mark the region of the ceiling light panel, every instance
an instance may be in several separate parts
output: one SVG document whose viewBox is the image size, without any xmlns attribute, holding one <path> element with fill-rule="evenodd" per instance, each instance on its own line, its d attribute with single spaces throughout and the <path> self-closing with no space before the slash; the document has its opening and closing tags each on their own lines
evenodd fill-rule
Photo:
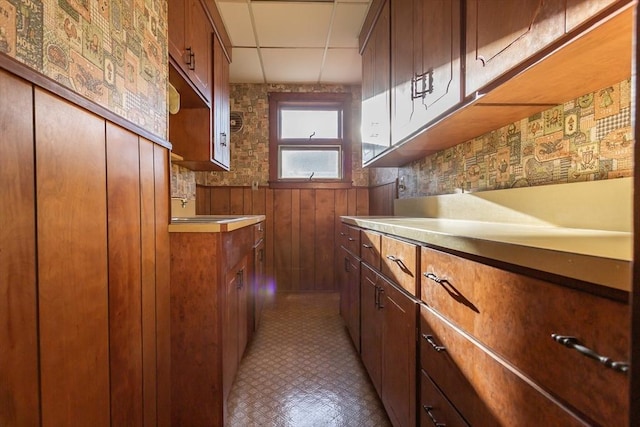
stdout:
<svg viewBox="0 0 640 427">
<path fill-rule="evenodd" d="M 324 49 L 303 49 L 299 48 L 293 49 L 284 48 L 278 49 L 262 48 L 261 51 L 265 74 L 268 83 L 318 83 L 319 71 L 321 66 Z"/>
<path fill-rule="evenodd" d="M 361 27 L 366 15 L 368 7 L 368 3 L 338 3 L 336 6 L 336 11 L 332 27 L 332 31 L 329 41 L 329 47 L 349 47 L 358 48 L 358 38 Z"/>
<path fill-rule="evenodd" d="M 251 2 L 255 22 L 258 42 L 261 47 L 325 47 L 334 3 L 304 3 L 266 2 Z"/>
</svg>

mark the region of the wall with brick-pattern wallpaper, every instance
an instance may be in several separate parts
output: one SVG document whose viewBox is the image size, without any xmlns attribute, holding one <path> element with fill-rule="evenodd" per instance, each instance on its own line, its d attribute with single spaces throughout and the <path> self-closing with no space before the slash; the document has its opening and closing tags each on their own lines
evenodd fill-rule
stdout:
<svg viewBox="0 0 640 427">
<path fill-rule="evenodd" d="M 362 168 L 360 137 L 360 114 L 361 94 L 359 86 L 340 85 L 260 84 L 232 84 L 230 90 L 231 111 L 242 113 L 243 121 L 243 129 L 231 134 L 231 172 L 196 172 L 196 180 L 198 184 L 209 185 L 221 185 L 248 186 L 254 181 L 258 181 L 260 185 L 268 185 L 269 167 L 269 111 L 268 92 L 350 92 L 352 96 L 352 153 L 352 178 L 354 186 L 368 186 L 368 171 Z"/>
</svg>

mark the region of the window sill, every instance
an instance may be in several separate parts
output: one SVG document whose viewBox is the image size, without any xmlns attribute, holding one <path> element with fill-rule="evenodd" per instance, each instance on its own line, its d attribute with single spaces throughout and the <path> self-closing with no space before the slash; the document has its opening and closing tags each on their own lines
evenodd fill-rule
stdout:
<svg viewBox="0 0 640 427">
<path fill-rule="evenodd" d="M 352 181 L 344 182 L 346 181 L 324 180 L 303 180 L 299 181 L 295 180 L 289 181 L 269 181 L 269 188 L 276 189 L 349 189 L 353 187 Z"/>
</svg>

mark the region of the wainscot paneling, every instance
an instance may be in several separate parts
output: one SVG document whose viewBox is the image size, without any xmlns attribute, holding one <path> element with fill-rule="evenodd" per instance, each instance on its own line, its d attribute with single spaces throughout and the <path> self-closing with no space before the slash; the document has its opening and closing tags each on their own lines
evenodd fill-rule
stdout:
<svg viewBox="0 0 640 427">
<path fill-rule="evenodd" d="M 226 215 L 231 214 L 266 214 L 266 231 L 267 276 L 274 284 L 276 291 L 334 291 L 338 289 L 335 266 L 336 256 L 333 250 L 339 230 L 340 215 L 368 215 L 370 203 L 369 198 L 369 189 L 365 187 L 357 187 L 350 189 L 272 189 L 261 187 L 256 190 L 243 186 L 232 187 L 196 186 L 196 214 Z"/>
<path fill-rule="evenodd" d="M 393 216 L 393 207 L 394 201 L 397 197 L 398 193 L 398 185 L 396 181 L 375 186 L 370 188 L 369 201 L 369 214 L 379 216 Z"/>
</svg>

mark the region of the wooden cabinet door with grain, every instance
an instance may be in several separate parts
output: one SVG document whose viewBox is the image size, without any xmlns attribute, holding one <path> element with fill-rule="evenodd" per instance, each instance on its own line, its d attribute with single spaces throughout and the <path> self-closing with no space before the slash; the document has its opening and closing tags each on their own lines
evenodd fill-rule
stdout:
<svg viewBox="0 0 640 427">
<path fill-rule="evenodd" d="M 381 395 L 382 387 L 382 319 L 382 312 L 379 303 L 380 289 L 378 283 L 378 274 L 365 264 L 362 264 L 361 277 L 361 357 L 364 365 L 367 370 L 375 388 L 379 395 Z"/>
<path fill-rule="evenodd" d="M 466 27 L 466 49 L 465 94 L 471 95 L 542 49 L 564 34 L 565 22 L 565 0 L 526 0 L 516 1 L 494 0 L 468 0 L 467 4 Z"/>
</svg>

